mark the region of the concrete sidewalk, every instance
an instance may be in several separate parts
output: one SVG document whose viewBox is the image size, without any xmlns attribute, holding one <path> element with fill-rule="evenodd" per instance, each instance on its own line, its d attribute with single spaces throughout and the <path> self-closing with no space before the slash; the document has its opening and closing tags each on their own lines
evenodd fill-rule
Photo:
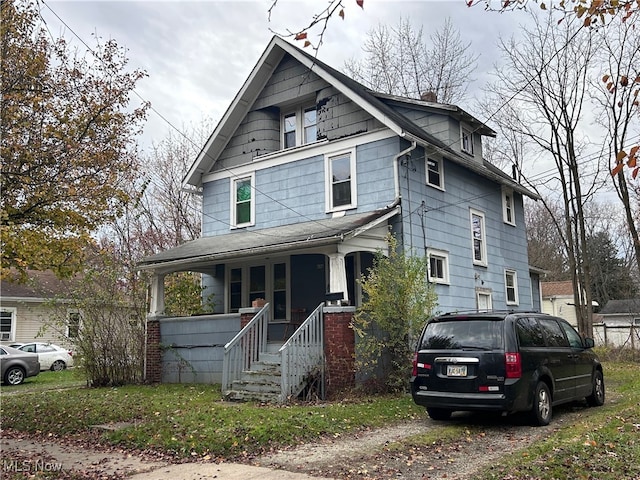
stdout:
<svg viewBox="0 0 640 480">
<path fill-rule="evenodd" d="M 35 474 L 39 471 L 71 470 L 106 474 L 129 480 L 203 480 L 207 479 L 252 480 L 331 480 L 304 474 L 234 463 L 193 463 L 175 464 L 153 460 L 118 449 L 102 450 L 71 444 L 62 443 L 52 439 L 7 438 L 3 436 L 0 440 L 0 477 L 13 472 L 18 473 Z"/>
<path fill-rule="evenodd" d="M 210 463 L 187 463 L 189 464 L 171 465 L 129 477 L 127 480 L 201 480 L 210 479 L 239 480 L 331 480 L 324 477 L 315 477 L 300 473 L 296 473 L 283 470 L 275 470 L 267 468 L 244 465 L 245 464 L 222 463 L 218 464 Z"/>
</svg>

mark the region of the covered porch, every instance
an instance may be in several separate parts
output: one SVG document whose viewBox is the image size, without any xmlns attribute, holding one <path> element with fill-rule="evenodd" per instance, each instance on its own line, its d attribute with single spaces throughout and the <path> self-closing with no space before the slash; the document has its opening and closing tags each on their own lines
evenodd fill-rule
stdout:
<svg viewBox="0 0 640 480">
<path fill-rule="evenodd" d="M 372 266 L 374 254 L 378 249 L 386 253 L 387 245 L 385 239 L 390 227 L 390 220 L 399 213 L 399 206 L 380 211 L 350 215 L 265 229 L 241 229 L 225 235 L 201 238 L 184 244 L 176 248 L 147 257 L 140 262 L 139 268 L 152 273 L 149 318 L 163 317 L 165 313 L 164 279 L 168 274 L 186 271 L 201 273 L 204 298 L 212 298 L 214 314 L 236 314 L 243 308 L 260 306 L 265 303 L 270 303 L 270 337 L 283 339 L 321 303 L 327 301 L 340 305 L 360 306 L 362 298 L 357 279 Z"/>
</svg>

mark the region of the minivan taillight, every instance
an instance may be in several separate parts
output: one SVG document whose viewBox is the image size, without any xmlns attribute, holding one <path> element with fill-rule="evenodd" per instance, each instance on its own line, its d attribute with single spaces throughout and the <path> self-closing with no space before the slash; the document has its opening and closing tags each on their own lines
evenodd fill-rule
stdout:
<svg viewBox="0 0 640 480">
<path fill-rule="evenodd" d="M 520 378 L 522 375 L 522 371 L 521 358 L 519 353 L 509 353 L 505 353 L 506 378 Z"/>
<path fill-rule="evenodd" d="M 417 376 L 418 372 L 417 368 L 418 358 L 418 353 L 416 352 L 415 351 L 412 363 L 412 376 Z"/>
</svg>

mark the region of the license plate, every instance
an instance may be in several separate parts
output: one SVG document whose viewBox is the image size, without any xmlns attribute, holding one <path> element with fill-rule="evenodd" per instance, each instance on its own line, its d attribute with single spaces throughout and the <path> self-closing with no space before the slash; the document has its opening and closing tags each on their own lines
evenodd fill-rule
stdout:
<svg viewBox="0 0 640 480">
<path fill-rule="evenodd" d="M 447 376 L 458 377 L 463 377 L 467 376 L 467 366 L 465 365 L 448 365 L 447 368 Z"/>
</svg>

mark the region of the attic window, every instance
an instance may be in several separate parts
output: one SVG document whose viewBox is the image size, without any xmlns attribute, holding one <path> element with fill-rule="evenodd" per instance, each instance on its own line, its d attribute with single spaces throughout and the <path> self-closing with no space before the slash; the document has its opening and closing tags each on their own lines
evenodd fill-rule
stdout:
<svg viewBox="0 0 640 480">
<path fill-rule="evenodd" d="M 466 153 L 473 155 L 474 154 L 473 147 L 473 133 L 470 129 L 465 127 L 461 127 L 461 150 Z"/>
<path fill-rule="evenodd" d="M 308 144 L 317 141 L 317 114 L 315 106 L 305 108 L 299 108 L 282 116 L 282 141 L 283 149 L 291 148 L 300 145 Z"/>
</svg>

